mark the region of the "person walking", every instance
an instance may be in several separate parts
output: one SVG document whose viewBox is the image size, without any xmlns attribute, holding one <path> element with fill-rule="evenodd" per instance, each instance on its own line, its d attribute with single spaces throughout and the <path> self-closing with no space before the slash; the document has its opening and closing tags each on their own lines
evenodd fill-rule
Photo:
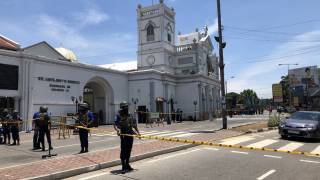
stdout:
<svg viewBox="0 0 320 180">
<path fill-rule="evenodd" d="M 132 135 L 136 135 L 140 136 L 140 134 L 137 126 L 137 122 L 131 117 L 130 117 L 128 109 L 128 103 L 126 102 L 122 102 L 121 101 L 120 106 L 119 114 L 116 115 L 115 121 L 114 128 L 117 132 L 117 133 L 120 137 L 121 143 L 121 149 L 120 156 L 122 167 L 121 173 L 123 174 L 130 171 L 134 170 L 130 165 L 130 159 L 133 143 L 133 139 L 134 139 Z"/>
<path fill-rule="evenodd" d="M 89 131 L 88 129 L 91 123 L 93 122 L 94 118 L 93 114 L 90 110 L 89 112 L 89 108 L 88 104 L 84 103 L 83 104 L 79 104 L 79 116 L 78 114 L 79 125 L 82 127 L 79 127 L 79 134 L 81 150 L 80 153 L 85 153 L 89 152 L 88 147 L 88 135 Z"/>
</svg>

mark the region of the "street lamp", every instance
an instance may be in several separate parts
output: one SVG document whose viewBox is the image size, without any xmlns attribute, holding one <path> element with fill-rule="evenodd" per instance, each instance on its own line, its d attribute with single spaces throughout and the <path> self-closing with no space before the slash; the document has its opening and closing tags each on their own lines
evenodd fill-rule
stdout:
<svg viewBox="0 0 320 180">
<path fill-rule="evenodd" d="M 289 100 L 288 101 L 290 107 L 291 105 L 291 95 L 290 86 L 289 75 L 290 65 L 295 65 L 296 66 L 300 64 L 297 63 L 288 63 L 284 64 L 278 64 L 279 66 L 286 65 L 288 70 L 287 74 L 288 76 L 289 91 Z"/>
<path fill-rule="evenodd" d="M 227 81 L 231 80 L 229 79 L 234 79 L 235 77 L 236 76 L 232 76 L 228 78 L 225 82 L 226 96 L 227 94 Z"/>
<path fill-rule="evenodd" d="M 75 103 L 76 107 L 76 113 L 78 113 L 78 104 L 82 102 L 82 96 L 77 97 L 79 98 L 72 96 L 71 95 L 71 99 L 74 105 Z"/>
<path fill-rule="evenodd" d="M 194 107 L 195 105 L 194 117 L 194 121 L 196 121 L 196 109 L 197 101 L 193 101 Z"/>
</svg>

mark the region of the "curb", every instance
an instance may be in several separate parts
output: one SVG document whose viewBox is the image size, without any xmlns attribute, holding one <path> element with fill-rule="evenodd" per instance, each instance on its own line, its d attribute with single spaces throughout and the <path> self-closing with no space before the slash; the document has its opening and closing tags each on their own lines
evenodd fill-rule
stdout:
<svg viewBox="0 0 320 180">
<path fill-rule="evenodd" d="M 50 174 L 34 177 L 24 179 L 26 180 L 36 180 L 61 179 L 70 177 L 85 173 L 86 173 L 103 169 L 119 165 L 121 165 L 121 161 L 119 160 L 114 160 L 116 161 L 111 161 L 97 164 L 68 170 L 64 171 L 57 172 Z M 158 151 L 156 151 L 135 156 L 131 157 L 131 162 L 139 161 L 140 160 L 157 156 L 186 149 L 198 146 L 197 144 L 185 144 L 187 145 L 183 145 L 171 148 Z"/>
<path fill-rule="evenodd" d="M 279 128 L 277 127 L 270 127 L 266 128 L 263 128 L 255 130 L 251 129 L 250 129 L 244 133 L 247 133 L 245 134 L 255 133 L 268 131 L 272 130 L 276 130 Z"/>
</svg>

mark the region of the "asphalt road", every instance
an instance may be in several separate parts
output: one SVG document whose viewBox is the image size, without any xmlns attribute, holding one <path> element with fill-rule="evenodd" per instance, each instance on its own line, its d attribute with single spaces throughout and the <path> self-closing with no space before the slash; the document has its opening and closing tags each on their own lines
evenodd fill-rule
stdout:
<svg viewBox="0 0 320 180">
<path fill-rule="evenodd" d="M 139 128 L 142 132 L 142 134 L 149 133 L 149 135 L 161 135 L 165 137 L 176 135 L 181 135 L 187 137 L 192 135 L 192 133 L 216 130 L 222 127 L 220 119 L 215 121 L 187 122 L 179 123 L 175 123 L 171 125 L 166 125 L 155 126 L 151 128 L 146 128 L 144 124 L 140 124 Z M 21 146 L 14 146 L 0 145 L 0 168 L 5 168 L 21 164 L 28 163 L 41 160 L 41 156 L 49 152 L 32 151 L 32 139 L 30 138 L 21 142 Z M 89 151 L 96 151 L 119 146 L 119 138 L 115 134 L 111 135 L 109 134 L 114 132 L 112 127 L 107 128 L 107 134 L 93 134 L 89 138 Z M 80 150 L 79 139 L 77 135 L 71 135 L 71 138 L 63 139 L 52 138 L 52 142 L 54 149 L 52 153 L 56 153 L 59 156 L 64 156 L 68 155 L 77 154 Z M 230 127 L 246 123 L 251 123 L 261 121 L 263 117 L 250 116 L 248 117 L 236 118 L 230 119 L 229 123 Z M 136 139 L 135 143 L 141 143 L 142 141 Z M 21 137 L 25 135 L 25 133 L 21 133 Z"/>
<path fill-rule="evenodd" d="M 119 166 L 98 171 L 69 178 L 67 180 L 100 180 L 104 179 L 113 180 L 164 180 L 162 179 L 171 180 L 213 180 L 249 180 L 254 179 L 261 180 L 265 179 L 270 180 L 288 179 L 293 180 L 320 180 L 320 174 L 319 170 L 320 166 L 320 158 L 286 154 L 271 153 L 260 151 L 245 151 L 236 149 L 224 148 L 198 147 L 190 149 L 156 157 L 133 163 L 131 164 L 136 170 L 130 173 L 122 174 L 120 172 L 121 167 Z"/>
</svg>

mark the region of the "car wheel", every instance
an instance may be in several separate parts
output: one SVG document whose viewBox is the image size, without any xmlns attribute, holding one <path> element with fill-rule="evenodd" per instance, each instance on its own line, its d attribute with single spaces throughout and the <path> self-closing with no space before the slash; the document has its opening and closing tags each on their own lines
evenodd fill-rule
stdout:
<svg viewBox="0 0 320 180">
<path fill-rule="evenodd" d="M 284 135 L 281 135 L 281 138 L 284 139 L 288 139 L 288 136 Z"/>
</svg>

